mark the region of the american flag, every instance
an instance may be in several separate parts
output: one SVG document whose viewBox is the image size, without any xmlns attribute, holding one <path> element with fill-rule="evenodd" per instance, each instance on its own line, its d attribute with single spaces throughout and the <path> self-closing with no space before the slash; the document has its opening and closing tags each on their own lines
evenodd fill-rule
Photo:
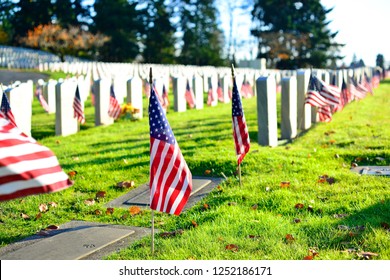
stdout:
<svg viewBox="0 0 390 280">
<path fill-rule="evenodd" d="M 380 76 L 376 71 L 373 76 L 371 81 L 372 83 L 373 88 L 377 88 L 379 86 L 380 80 Z"/>
<path fill-rule="evenodd" d="M 221 84 L 221 83 L 218 79 L 217 90 L 217 95 L 219 102 L 223 102 L 221 103 L 225 102 L 224 98 L 223 91 Z"/>
<path fill-rule="evenodd" d="M 163 85 L 162 94 L 162 106 L 165 110 L 166 111 L 169 105 L 168 93 L 166 89 L 165 84 Z"/>
<path fill-rule="evenodd" d="M 372 96 L 373 93 L 373 88 L 371 80 L 365 72 L 364 73 L 362 84 L 368 91 Z"/>
<path fill-rule="evenodd" d="M 5 92 L 3 92 L 2 100 L 0 110 L 9 121 L 15 126 L 17 126 L 15 120 L 15 119 L 11 110 L 11 109 L 8 98 Z"/>
<path fill-rule="evenodd" d="M 209 81 L 208 97 L 207 101 L 207 105 L 211 106 L 215 99 L 213 90 L 212 85 L 211 81 L 210 83 Z"/>
<path fill-rule="evenodd" d="M 328 84 L 319 79 L 315 75 L 311 75 L 310 78 L 305 103 L 312 105 L 310 106 L 318 107 L 319 119 L 323 122 L 329 122 L 332 118 L 332 111 L 334 112 L 341 108 L 340 107 L 341 91 L 336 86 Z"/>
<path fill-rule="evenodd" d="M 187 202 L 192 190 L 192 175 L 184 159 L 158 98 L 152 87 L 149 102 L 150 147 L 150 208 L 154 210 L 171 214 L 179 215 Z"/>
<path fill-rule="evenodd" d="M 190 108 L 194 108 L 195 106 L 195 97 L 193 91 L 191 89 L 188 78 L 186 84 L 185 98 Z"/>
<path fill-rule="evenodd" d="M 232 116 L 233 134 L 238 165 L 240 165 L 245 156 L 248 152 L 250 148 L 250 140 L 247 126 L 242 106 L 241 99 L 240 95 L 238 91 L 235 79 L 233 81 L 232 104 Z"/>
<path fill-rule="evenodd" d="M 309 82 L 308 90 L 306 96 L 305 103 L 309 104 L 312 106 L 316 107 L 320 107 L 329 105 L 328 101 L 321 93 L 321 88 L 322 88 L 319 78 L 318 80 L 316 76 L 311 75 Z"/>
<path fill-rule="evenodd" d="M 109 106 L 108 115 L 113 118 L 116 119 L 118 119 L 120 115 L 121 111 L 121 107 L 115 95 L 113 85 L 111 85 L 110 90 L 110 95 Z"/>
<path fill-rule="evenodd" d="M 85 122 L 85 118 L 84 114 L 83 107 L 81 100 L 78 86 L 76 86 L 76 90 L 73 104 L 74 114 L 74 118 L 75 118 L 82 124 L 86 123 Z"/>
<path fill-rule="evenodd" d="M 242 84 L 241 89 L 241 93 L 244 98 L 251 98 L 253 95 L 253 91 L 251 86 L 249 82 L 250 81 L 244 80 L 244 82 Z"/>
<path fill-rule="evenodd" d="M 68 177 L 62 170 L 56 157 L 50 149 L 37 143 L 33 138 L 27 136 L 22 132 L 0 112 L 0 201 L 3 201 L 36 194 L 46 193 L 59 191 L 73 185 Z"/>
<path fill-rule="evenodd" d="M 322 122 L 330 122 L 332 119 L 332 115 L 331 108 L 328 104 L 327 106 L 320 107 L 318 108 L 319 120 Z"/>
<path fill-rule="evenodd" d="M 357 81 L 352 77 L 350 77 L 350 91 L 352 95 L 355 100 L 360 100 L 366 97 L 368 90 L 361 84 L 357 83 Z"/>
<path fill-rule="evenodd" d="M 48 104 L 44 98 L 42 92 L 42 87 L 41 85 L 37 85 L 36 88 L 35 95 L 37 98 L 43 109 L 47 112 L 49 112 L 50 109 Z"/>
</svg>

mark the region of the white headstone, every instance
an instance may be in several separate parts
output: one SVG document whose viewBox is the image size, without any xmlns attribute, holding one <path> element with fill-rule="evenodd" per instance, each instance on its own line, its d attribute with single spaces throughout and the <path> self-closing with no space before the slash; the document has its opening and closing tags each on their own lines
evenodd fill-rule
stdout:
<svg viewBox="0 0 390 280">
<path fill-rule="evenodd" d="M 57 112 L 56 111 L 56 89 L 57 81 L 53 80 L 50 79 L 48 82 L 43 85 L 43 96 L 49 106 L 49 110 L 48 112 L 49 114 Z"/>
<path fill-rule="evenodd" d="M 284 139 L 292 139 L 296 137 L 297 133 L 297 82 L 296 77 L 286 77 L 281 80 L 282 99 L 281 102 L 281 137 Z"/>
<path fill-rule="evenodd" d="M 55 132 L 57 136 L 65 136 L 77 133 L 79 130 L 78 120 L 74 117 L 74 113 L 73 104 L 76 90 L 77 82 L 70 79 L 56 85 L 56 117 Z"/>
<path fill-rule="evenodd" d="M 177 112 L 182 112 L 186 111 L 186 101 L 185 97 L 186 83 L 186 79 L 183 77 L 176 77 L 172 79 L 173 85 L 174 105 L 174 111 Z"/>
<path fill-rule="evenodd" d="M 141 78 L 137 75 L 135 75 L 135 76 L 128 80 L 127 83 L 127 103 L 131 103 L 133 107 L 141 111 L 139 111 L 140 118 L 142 118 L 143 114 L 143 98 L 142 91 L 143 91 Z"/>
<path fill-rule="evenodd" d="M 203 80 L 200 76 L 196 75 L 195 74 L 192 80 L 192 86 L 195 97 L 195 108 L 198 109 L 203 109 L 204 105 L 204 97 L 203 84 Z"/>
<path fill-rule="evenodd" d="M 108 79 L 100 79 L 102 80 L 97 80 L 94 82 L 95 104 L 95 124 L 96 126 L 105 125 L 110 125 L 114 123 L 114 119 L 109 116 L 108 113 L 109 107 L 110 93 L 111 81 Z"/>
<path fill-rule="evenodd" d="M 305 100 L 309 82 L 310 78 L 310 71 L 308 70 L 300 70 L 297 74 L 297 118 L 298 128 L 304 130 L 308 130 L 311 126 L 311 105 L 309 104 L 305 104 Z"/>
<path fill-rule="evenodd" d="M 269 146 L 273 147 L 278 145 L 277 124 L 277 117 L 276 94 L 276 84 L 275 77 L 271 76 L 265 77 L 264 76 L 257 79 L 257 103 L 258 125 L 258 141 L 259 145 L 265 146 Z"/>
</svg>

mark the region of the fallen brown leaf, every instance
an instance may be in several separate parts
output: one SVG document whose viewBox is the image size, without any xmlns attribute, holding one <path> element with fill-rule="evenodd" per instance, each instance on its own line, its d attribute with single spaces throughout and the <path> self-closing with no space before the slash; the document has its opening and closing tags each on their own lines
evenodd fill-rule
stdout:
<svg viewBox="0 0 390 280">
<path fill-rule="evenodd" d="M 91 199 L 84 200 L 84 204 L 88 205 L 89 206 L 94 205 L 95 204 L 95 200 L 93 198 L 89 198 Z"/>
<path fill-rule="evenodd" d="M 309 256 L 305 256 L 303 260 L 312 260 L 315 258 L 311 255 L 307 255 Z"/>
<path fill-rule="evenodd" d="M 59 226 L 55 225 L 50 225 L 46 227 L 45 230 L 55 230 L 59 229 Z"/>
<path fill-rule="evenodd" d="M 239 249 L 239 247 L 237 245 L 233 244 L 229 244 L 225 246 L 225 249 L 233 252 L 237 252 Z"/>
<path fill-rule="evenodd" d="M 124 181 L 117 183 L 116 187 L 117 186 L 119 188 L 129 188 L 134 187 L 135 183 L 135 182 L 131 180 L 132 181 Z"/>
<path fill-rule="evenodd" d="M 292 221 L 295 223 L 299 223 L 302 221 L 298 218 L 296 218 Z"/>
<path fill-rule="evenodd" d="M 364 259 L 368 259 L 367 260 L 374 258 L 373 257 L 379 256 L 379 254 L 370 252 L 359 252 L 361 253 L 356 254 L 360 257 Z"/>
<path fill-rule="evenodd" d="M 258 208 L 258 204 L 255 204 L 251 206 L 252 211 L 253 210 L 256 210 Z"/>
<path fill-rule="evenodd" d="M 54 208 L 55 208 L 59 205 L 55 202 L 49 202 L 48 205 Z"/>
<path fill-rule="evenodd" d="M 77 175 L 77 171 L 73 170 L 73 171 L 68 172 L 68 176 L 73 177 Z"/>
<path fill-rule="evenodd" d="M 37 220 L 41 218 L 42 216 L 42 212 L 40 212 L 36 215 L 35 219 Z"/>
<path fill-rule="evenodd" d="M 96 199 L 104 198 L 106 196 L 106 192 L 104 191 L 100 191 L 96 193 Z"/>
<path fill-rule="evenodd" d="M 164 238 L 175 237 L 177 235 L 181 235 L 185 232 L 181 229 L 177 229 L 179 230 L 168 232 L 166 232 L 160 233 L 160 236 Z"/>
<path fill-rule="evenodd" d="M 385 222 L 381 222 L 381 227 L 387 230 L 390 229 L 390 225 L 389 224 Z"/>
<path fill-rule="evenodd" d="M 24 219 L 26 220 L 31 218 L 29 216 L 29 215 L 23 213 L 22 212 L 20 216 Z"/>
<path fill-rule="evenodd" d="M 39 207 L 39 211 L 42 212 L 46 212 L 48 210 L 48 206 L 45 204 L 40 204 Z"/>
<path fill-rule="evenodd" d="M 108 215 L 112 215 L 114 211 L 114 208 L 107 208 L 106 211 L 107 216 Z"/>
<path fill-rule="evenodd" d="M 282 188 L 286 188 L 290 187 L 290 182 L 288 181 L 283 181 L 280 183 L 280 187 Z"/>
<path fill-rule="evenodd" d="M 102 215 L 102 211 L 98 209 L 97 209 L 94 211 L 95 215 Z"/>
<path fill-rule="evenodd" d="M 194 227 L 197 227 L 198 225 L 193 219 L 191 222 Z"/>
<path fill-rule="evenodd" d="M 141 212 L 141 208 L 137 206 L 131 206 L 129 209 L 129 214 L 130 212 L 131 216 L 134 216 L 140 213 Z"/>
<path fill-rule="evenodd" d="M 204 205 L 203 203 L 203 208 L 207 210 L 208 208 L 209 210 L 209 205 L 205 203 Z"/>
<path fill-rule="evenodd" d="M 285 239 L 287 242 L 293 242 L 295 239 L 292 234 L 286 234 Z"/>
<path fill-rule="evenodd" d="M 298 203 L 294 206 L 296 209 L 300 209 L 304 208 L 304 204 L 300 203 Z"/>
<path fill-rule="evenodd" d="M 211 170 L 205 170 L 204 174 L 207 175 L 211 174 Z"/>
</svg>

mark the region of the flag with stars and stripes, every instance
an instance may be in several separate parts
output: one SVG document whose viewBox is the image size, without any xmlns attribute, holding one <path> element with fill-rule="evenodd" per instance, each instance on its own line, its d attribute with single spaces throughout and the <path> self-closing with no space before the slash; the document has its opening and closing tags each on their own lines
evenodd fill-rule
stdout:
<svg viewBox="0 0 390 280">
<path fill-rule="evenodd" d="M 15 126 L 17 126 L 15 120 L 14 116 L 11 110 L 10 104 L 7 96 L 5 92 L 3 92 L 2 95 L 3 95 L 2 98 L 0 110 L 4 115 L 6 119 L 7 119 Z"/>
<path fill-rule="evenodd" d="M 235 79 L 233 80 L 232 103 L 232 116 L 233 134 L 238 165 L 240 165 L 245 156 L 248 152 L 250 148 L 250 140 L 247 126 L 242 106 L 241 99 L 240 95 L 238 91 Z"/>
<path fill-rule="evenodd" d="M 0 112 L 0 201 L 4 201 L 26 196 L 59 191 L 73 185 L 61 168 L 56 157 L 50 149 L 37 143 L 34 139 L 24 134 L 7 118 L 3 112 Z"/>
<path fill-rule="evenodd" d="M 41 85 L 37 85 L 36 88 L 35 95 L 37 98 L 43 109 L 47 112 L 49 112 L 50 108 L 48 104 L 44 98 L 42 92 L 42 87 Z"/>
<path fill-rule="evenodd" d="M 195 106 L 195 97 L 193 91 L 191 89 L 188 78 L 186 84 L 185 98 L 190 108 L 194 108 Z"/>
<path fill-rule="evenodd" d="M 192 190 L 192 175 L 180 150 L 159 100 L 155 92 L 152 86 L 149 101 L 150 148 L 150 208 L 158 211 L 176 215 L 180 214 L 188 200 Z"/>
<path fill-rule="evenodd" d="M 118 119 L 120 115 L 121 111 L 121 107 L 115 95 L 113 85 L 111 85 L 110 90 L 109 108 L 108 113 L 109 116 L 115 119 Z"/>
<path fill-rule="evenodd" d="M 80 87 L 76 86 L 76 90 L 73 104 L 74 114 L 74 118 L 75 118 L 82 124 L 86 123 L 85 122 L 85 118 L 84 114 L 83 105 L 81 101 L 79 90 L 79 88 Z"/>
</svg>

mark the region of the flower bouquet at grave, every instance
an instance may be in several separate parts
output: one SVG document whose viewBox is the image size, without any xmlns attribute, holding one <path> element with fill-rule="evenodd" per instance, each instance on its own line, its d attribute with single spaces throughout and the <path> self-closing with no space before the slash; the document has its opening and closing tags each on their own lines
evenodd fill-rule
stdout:
<svg viewBox="0 0 390 280">
<path fill-rule="evenodd" d="M 133 120 L 137 120 L 141 119 L 142 116 L 140 114 L 140 109 L 138 108 L 133 107 L 131 103 L 121 104 L 121 112 L 120 116 L 125 119 Z"/>
</svg>

